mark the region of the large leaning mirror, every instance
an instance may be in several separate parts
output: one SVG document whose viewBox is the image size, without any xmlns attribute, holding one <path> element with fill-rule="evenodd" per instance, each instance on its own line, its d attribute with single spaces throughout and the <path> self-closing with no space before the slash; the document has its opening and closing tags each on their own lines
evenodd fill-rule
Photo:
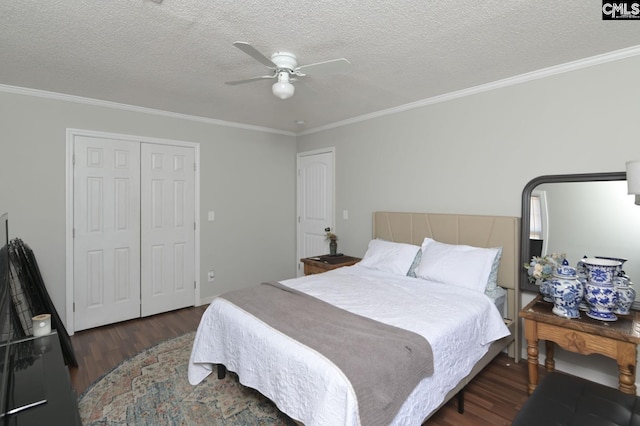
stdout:
<svg viewBox="0 0 640 426">
<path fill-rule="evenodd" d="M 541 176 L 530 181 L 523 190 L 522 202 L 521 257 L 523 265 L 530 260 L 532 255 L 560 252 L 566 253 L 568 261 L 575 267 L 578 260 L 584 256 L 604 256 L 628 259 L 623 268 L 634 283 L 640 283 L 640 206 L 635 204 L 633 195 L 627 195 L 626 172 Z M 538 286 L 529 282 L 527 274 L 523 266 L 520 277 L 520 290 L 538 292 Z M 541 214 L 531 219 L 531 211 L 536 211 Z M 636 297 L 640 300 L 640 290 Z"/>
</svg>

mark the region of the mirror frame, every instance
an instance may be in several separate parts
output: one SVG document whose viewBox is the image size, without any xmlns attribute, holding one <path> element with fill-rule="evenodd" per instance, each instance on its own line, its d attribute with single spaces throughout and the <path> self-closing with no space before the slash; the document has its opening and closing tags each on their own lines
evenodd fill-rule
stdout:
<svg viewBox="0 0 640 426">
<path fill-rule="evenodd" d="M 550 175 L 540 176 L 533 179 L 524 187 L 522 194 L 522 212 L 521 223 L 520 246 L 520 263 L 522 266 L 520 274 L 520 290 L 538 293 L 539 289 L 537 285 L 529 283 L 527 273 L 524 268 L 524 264 L 529 262 L 531 257 L 529 244 L 530 222 L 530 200 L 533 190 L 539 185 L 549 183 L 584 182 L 611 181 L 615 181 L 626 180 L 626 172 L 609 172 L 607 173 L 573 174 L 559 175 Z"/>
</svg>

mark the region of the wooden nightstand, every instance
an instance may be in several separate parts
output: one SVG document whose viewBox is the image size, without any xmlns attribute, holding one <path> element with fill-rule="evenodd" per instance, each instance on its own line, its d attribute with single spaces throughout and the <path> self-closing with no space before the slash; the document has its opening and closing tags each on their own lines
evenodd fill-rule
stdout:
<svg viewBox="0 0 640 426">
<path fill-rule="evenodd" d="M 518 315 L 525 320 L 525 334 L 528 345 L 529 393 L 533 393 L 538 383 L 538 340 L 546 340 L 546 355 L 545 366 L 548 372 L 555 368 L 554 353 L 554 343 L 566 350 L 582 354 L 590 354 L 597 353 L 616 360 L 619 371 L 619 390 L 630 395 L 636 395 L 636 347 L 640 342 L 640 312 L 632 311 L 630 315 L 619 315 L 616 322 L 604 322 L 589 318 L 583 311 L 579 319 L 568 319 L 552 314 L 553 303 L 544 302 L 539 294 L 535 299 L 528 304 Z"/>
<path fill-rule="evenodd" d="M 322 256 L 318 256 L 300 259 L 304 266 L 304 274 L 308 275 L 321 273 L 341 267 L 354 265 L 362 259 L 360 258 L 342 255 L 343 256 L 333 256 L 326 255 Z"/>
</svg>

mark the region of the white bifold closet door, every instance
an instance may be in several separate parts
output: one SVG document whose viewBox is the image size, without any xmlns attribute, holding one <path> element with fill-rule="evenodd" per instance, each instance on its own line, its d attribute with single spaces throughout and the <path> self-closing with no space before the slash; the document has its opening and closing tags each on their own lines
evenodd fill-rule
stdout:
<svg viewBox="0 0 640 426">
<path fill-rule="evenodd" d="M 141 171 L 141 216 L 143 220 L 141 226 L 141 312 L 145 316 L 193 305 L 195 288 L 194 263 L 195 239 L 195 202 L 194 149 L 182 147 L 142 143 L 141 151 L 142 164 Z"/>
<path fill-rule="evenodd" d="M 194 148 L 77 135 L 74 140 L 74 322 L 76 331 L 189 306 L 194 304 L 195 200 Z"/>
<path fill-rule="evenodd" d="M 140 144 L 128 141 L 76 136 L 74 143 L 74 288 L 75 330 L 81 330 L 133 318 L 140 317 Z"/>
</svg>

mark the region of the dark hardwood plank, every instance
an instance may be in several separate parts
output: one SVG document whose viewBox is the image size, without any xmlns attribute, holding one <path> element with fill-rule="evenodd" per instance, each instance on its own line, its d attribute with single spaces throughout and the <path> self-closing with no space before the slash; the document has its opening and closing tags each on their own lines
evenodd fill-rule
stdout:
<svg viewBox="0 0 640 426">
<path fill-rule="evenodd" d="M 469 426 L 510 425 L 518 412 L 528 398 L 527 388 L 528 384 L 528 364 L 526 359 L 522 360 L 517 364 L 505 354 L 500 354 L 481 372 L 475 378 L 465 389 L 465 411 L 462 415 L 457 412 L 457 399 L 453 399 L 446 404 L 424 424 L 431 426 Z M 544 377 L 545 373 L 544 369 L 539 369 L 540 378 Z"/>
<path fill-rule="evenodd" d="M 78 368 L 70 368 L 71 382 L 78 396 L 91 384 L 125 360 L 147 348 L 168 339 L 176 337 L 197 329 L 200 319 L 207 305 L 203 306 L 187 308 L 143 318 L 118 323 L 78 332 L 71 336 L 71 341 L 79 364 Z"/>
<path fill-rule="evenodd" d="M 72 385 L 78 394 L 82 393 L 89 385 L 128 358 L 153 345 L 191 331 L 195 331 L 206 306 L 189 308 L 78 332 L 71 339 L 80 367 L 70 369 Z M 501 354 L 484 369 L 465 389 L 465 414 L 459 414 L 457 410 L 457 398 L 453 399 L 446 404 L 424 424 L 431 426 L 471 426 L 510 425 L 516 414 L 527 399 L 527 384 L 528 376 L 526 359 L 516 364 L 505 354 Z M 544 368 L 539 368 L 540 380 L 545 375 Z"/>
</svg>

